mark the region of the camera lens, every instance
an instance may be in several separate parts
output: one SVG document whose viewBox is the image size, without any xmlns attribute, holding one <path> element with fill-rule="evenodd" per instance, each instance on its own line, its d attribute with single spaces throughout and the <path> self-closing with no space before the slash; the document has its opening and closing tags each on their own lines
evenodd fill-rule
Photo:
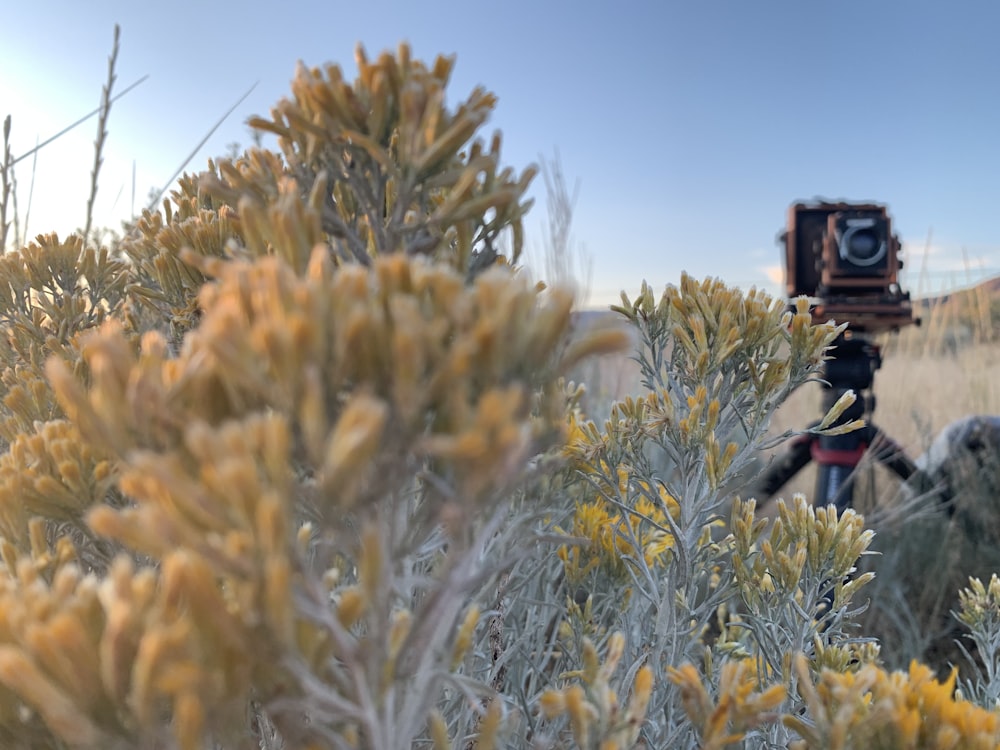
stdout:
<svg viewBox="0 0 1000 750">
<path fill-rule="evenodd" d="M 856 258 L 863 259 L 871 259 L 878 251 L 880 243 L 874 233 L 869 230 L 855 232 L 850 241 L 849 251 L 850 255 Z"/>
<path fill-rule="evenodd" d="M 848 220 L 846 228 L 841 235 L 839 245 L 840 255 L 842 259 L 856 266 L 867 267 L 878 263 L 885 257 L 887 250 L 886 243 L 876 222 L 868 220 L 854 221 Z"/>
</svg>

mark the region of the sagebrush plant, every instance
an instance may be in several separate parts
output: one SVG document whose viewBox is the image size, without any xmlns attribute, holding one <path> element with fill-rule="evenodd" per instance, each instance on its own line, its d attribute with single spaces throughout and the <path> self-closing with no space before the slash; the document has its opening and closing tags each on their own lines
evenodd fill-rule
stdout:
<svg viewBox="0 0 1000 750">
<path fill-rule="evenodd" d="M 657 302 L 647 285 L 633 302 L 626 297 L 617 309 L 636 326 L 643 344 L 637 355 L 648 395 L 616 404 L 603 430 L 592 423 L 576 424 L 568 449 L 580 477 L 571 488 L 579 496 L 567 532 L 587 537 L 587 543 L 560 551 L 566 580 L 576 600 L 563 630 L 570 658 L 613 631 L 625 639 L 626 675 L 641 675 L 643 668 L 670 679 L 652 681 L 646 701 L 651 715 L 634 734 L 651 747 L 693 747 L 749 731 L 771 713 L 771 726 L 754 731 L 762 738 L 783 733 L 773 722 L 780 705 L 795 711 L 798 698 L 787 663 L 795 652 L 807 652 L 817 670 L 867 654 L 851 647 L 843 627 L 851 594 L 868 579 L 848 579 L 869 538 L 854 514 L 813 513 L 800 497 L 785 526 L 775 525 L 770 540 L 762 540 L 763 524 L 755 521 L 753 501 L 733 500 L 732 486 L 748 482 L 755 455 L 765 443 L 770 414 L 790 391 L 817 373 L 825 352 L 842 328 L 830 324 L 813 326 L 804 300 L 794 313 L 756 289 L 745 295 L 714 280 L 699 282 L 685 276 L 678 287 L 668 286 Z M 749 722 L 737 732 L 741 719 L 694 711 L 685 696 L 700 674 L 710 685 L 742 683 L 725 665 L 732 659 L 750 659 L 754 681 L 746 684 L 765 695 L 757 711 L 734 707 Z M 605 707 L 595 706 L 596 725 L 586 735 L 570 721 L 576 743 L 618 742 L 616 716 Z M 714 640 L 707 635 L 729 608 L 733 615 Z M 828 592 L 834 596 L 834 610 L 824 613 L 818 609 Z M 847 403 L 837 405 L 822 427 L 830 425 Z"/>
<path fill-rule="evenodd" d="M 2 419 L 0 434 L 0 744 L 12 748 L 452 748 L 808 746 L 912 747 L 912 737 L 1000 740 L 994 720 L 915 667 L 907 678 L 879 670 L 876 647 L 850 630 L 853 595 L 869 580 L 854 570 L 871 537 L 857 513 L 812 508 L 798 496 L 767 534 L 751 500 L 739 499 L 775 408 L 796 386 L 815 375 L 839 326 L 813 325 L 804 301 L 792 312 L 766 295 L 684 277 L 656 300 L 648 286 L 616 309 L 638 334 L 645 393 L 613 405 L 607 423 L 596 425 L 579 409 L 584 390 L 564 378 L 585 356 L 625 350 L 631 340 L 619 327 L 576 329 L 571 289 L 532 283 L 517 265 L 532 167 L 518 175 L 500 164 L 500 138 L 477 139 L 495 98 L 480 89 L 453 109 L 444 105 L 451 58 L 424 65 L 404 46 L 371 62 L 359 51 L 357 80 L 348 83 L 339 67 L 299 68 L 289 97 L 253 126 L 278 136 L 280 154 L 258 147 L 183 179 L 159 211 L 146 211 L 114 249 L 98 248 L 89 229 L 71 238 L 43 235 L 0 261 Z M 819 429 L 832 425 L 847 401 L 836 405 Z"/>
<path fill-rule="evenodd" d="M 1000 578 L 994 573 L 987 584 L 974 577 L 970 578 L 968 587 L 959 592 L 959 611 L 951 614 L 969 630 L 967 637 L 975 646 L 976 658 L 960 643 L 960 647 L 972 668 L 974 677 L 961 680 L 962 691 L 972 700 L 985 708 L 1000 709 Z"/>
</svg>

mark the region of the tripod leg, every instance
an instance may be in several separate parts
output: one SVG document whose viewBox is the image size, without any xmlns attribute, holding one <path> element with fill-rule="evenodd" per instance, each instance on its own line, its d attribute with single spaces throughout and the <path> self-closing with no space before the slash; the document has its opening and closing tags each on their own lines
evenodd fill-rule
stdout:
<svg viewBox="0 0 1000 750">
<path fill-rule="evenodd" d="M 853 473 L 856 467 L 851 465 L 824 463 L 818 463 L 815 504 L 820 505 L 834 504 L 839 517 L 853 502 Z"/>
<path fill-rule="evenodd" d="M 852 506 L 854 499 L 854 472 L 869 446 L 869 436 L 866 428 L 841 435 L 818 435 L 812 445 L 812 458 L 818 466 L 815 496 L 813 500 L 815 505 L 835 505 L 839 514 Z"/>
</svg>

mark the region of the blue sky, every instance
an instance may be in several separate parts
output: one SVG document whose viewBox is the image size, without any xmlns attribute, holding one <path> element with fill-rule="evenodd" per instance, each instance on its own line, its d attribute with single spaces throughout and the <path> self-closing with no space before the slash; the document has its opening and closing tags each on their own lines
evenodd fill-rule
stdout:
<svg viewBox="0 0 1000 750">
<path fill-rule="evenodd" d="M 498 94 L 499 105 L 485 132 L 503 131 L 505 163 L 518 169 L 558 152 L 567 179 L 580 185 L 573 236 L 589 263 L 590 305 L 604 305 L 647 279 L 655 288 L 678 281 L 681 271 L 779 291 L 780 267 L 775 239 L 792 201 L 817 197 L 887 202 L 908 255 L 903 283 L 915 292 L 934 292 L 1000 272 L 1000 227 L 996 208 L 1000 171 L 1000 44 L 1000 4 L 989 0 L 844 0 L 836 4 L 796 0 L 587 3 L 546 0 L 498 2 L 283 2 L 52 2 L 37 0 L 5 6 L 0 62 L 0 116 L 12 114 L 14 153 L 22 153 L 98 105 L 115 22 L 122 26 L 117 89 L 149 73 L 150 79 L 113 106 L 97 208 L 98 220 L 111 225 L 130 213 L 133 159 L 137 174 L 137 206 L 151 187 L 166 181 L 217 119 L 257 80 L 259 86 L 188 166 L 196 171 L 233 141 L 248 143 L 245 117 L 264 113 L 287 92 L 296 63 L 338 62 L 353 75 L 353 49 L 361 41 L 371 56 L 408 39 L 417 57 L 430 60 L 439 52 L 458 55 L 451 100 L 482 84 Z M 28 232 L 69 231 L 83 222 L 96 121 L 92 120 L 40 153 Z M 528 219 L 529 243 L 541 250 L 545 215 L 543 181 L 534 186 L 540 202 Z M 26 206 L 30 159 L 18 165 L 20 208 Z"/>
</svg>

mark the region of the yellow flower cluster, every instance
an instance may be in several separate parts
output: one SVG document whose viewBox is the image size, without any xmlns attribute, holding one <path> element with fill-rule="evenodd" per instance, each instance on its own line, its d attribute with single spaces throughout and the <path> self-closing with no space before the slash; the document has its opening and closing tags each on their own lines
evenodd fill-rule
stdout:
<svg viewBox="0 0 1000 750">
<path fill-rule="evenodd" d="M 631 302 L 623 292 L 621 305 L 613 308 L 632 320 L 648 325 L 653 338 L 667 332 L 679 345 L 673 366 L 683 371 L 694 382 L 705 382 L 713 372 L 734 368 L 745 371 L 745 387 L 751 388 L 758 398 L 771 401 L 787 383 L 790 374 L 821 362 L 825 350 L 845 327 L 831 324 L 813 325 L 808 300 L 804 298 L 797 300 L 795 312 L 786 311 L 784 302 L 752 287 L 746 294 L 715 279 L 709 278 L 699 281 L 685 273 L 678 286 L 668 285 L 657 303 L 650 287 L 644 282 L 638 296 Z M 781 346 L 790 344 L 790 356 L 783 356 Z"/>
<path fill-rule="evenodd" d="M 990 631 L 1000 624 L 1000 576 L 994 573 L 985 586 L 979 578 L 970 578 L 969 587 L 959 592 L 959 602 L 960 610 L 957 616 L 960 621 L 972 630 L 984 628 Z"/>
<path fill-rule="evenodd" d="M 8 451 L 0 456 L 0 537 L 23 545 L 29 520 L 34 517 L 42 517 L 58 523 L 68 523 L 76 530 L 83 529 L 83 515 L 94 505 L 108 500 L 116 478 L 113 464 L 106 455 L 83 439 L 75 426 L 63 419 L 40 423 L 34 433 L 24 433 L 16 437 Z"/>
<path fill-rule="evenodd" d="M 130 292 L 136 304 L 136 312 L 147 311 L 157 321 L 165 320 L 170 326 L 174 342 L 178 342 L 183 333 L 195 326 L 199 318 L 197 293 L 207 279 L 196 267 L 181 260 L 181 251 L 193 252 L 202 257 L 223 257 L 237 248 L 234 241 L 243 238 L 242 222 L 235 209 L 199 190 L 197 177 L 184 175 L 163 205 L 163 212 L 144 210 L 133 230 L 120 244 L 121 250 L 129 260 L 136 276 L 145 282 L 131 287 Z M 248 160 L 278 159 L 268 152 L 255 152 Z M 209 172 L 215 168 L 210 162 Z"/>
<path fill-rule="evenodd" d="M 754 519 L 755 501 L 736 499 L 733 504 L 734 566 L 737 582 L 746 601 L 752 605 L 772 597 L 800 597 L 799 583 L 804 574 L 823 575 L 827 570 L 833 577 L 833 609 L 837 609 L 851 598 L 856 591 L 872 580 L 874 573 L 868 572 L 851 579 L 847 579 L 860 555 L 866 552 L 875 533 L 865 529 L 863 517 L 848 508 L 839 518 L 835 506 L 814 507 L 801 495 L 795 495 L 791 508 L 782 500 L 778 501 L 778 517 L 775 521 L 769 538 L 761 542 L 758 549 L 756 541 L 765 522 Z"/>
<path fill-rule="evenodd" d="M 165 559 L 158 575 L 150 569 L 136 571 L 128 560 L 121 557 L 104 579 L 83 572 L 74 560 L 73 545 L 65 537 L 51 550 L 45 543 L 43 522 L 36 520 L 31 523 L 31 548 L 29 554 L 19 554 L 6 543 L 3 547 L 5 567 L 0 573 L 0 662 L 0 737 L 6 737 L 5 747 L 26 747 L 25 738 L 37 733 L 40 746 L 52 746 L 53 736 L 70 747 L 110 747 L 128 741 L 154 747 L 172 735 L 181 748 L 199 748 L 209 708 L 219 711 L 212 723 L 222 737 L 245 708 L 245 688 L 254 668 L 245 655 L 254 652 L 245 628 L 234 627 L 233 608 L 213 582 L 213 570 L 201 559 L 180 551 Z M 161 722 L 165 711 L 174 717 L 171 728 Z"/>
<path fill-rule="evenodd" d="M 655 496 L 648 481 L 634 479 L 626 467 L 620 465 L 616 471 L 618 480 L 613 502 L 603 498 L 577 503 L 569 527 L 563 530 L 566 535 L 586 540 L 582 545 L 562 545 L 558 552 L 569 582 L 574 585 L 580 585 L 596 567 L 619 583 L 629 580 L 627 569 L 628 559 L 642 559 L 650 568 L 667 565 L 673 540 L 668 513 L 676 523 L 680 511 L 677 501 L 670 496 L 662 484 L 656 483 Z"/>
<path fill-rule="evenodd" d="M 849 748 L 871 748 L 875 750 L 901 750 L 913 748 L 932 750 L 994 750 L 1000 746 L 1000 715 L 954 697 L 956 670 L 943 682 L 937 681 L 929 667 L 913 662 L 907 672 L 888 672 L 874 665 L 865 665 L 856 672 L 840 673 L 824 669 L 816 683 L 812 682 L 804 656 L 796 660 L 799 688 L 808 709 L 808 717 L 786 716 L 783 722 L 804 739 L 789 746 L 795 750 L 845 750 Z"/>
<path fill-rule="evenodd" d="M 270 118 L 252 117 L 249 124 L 258 131 L 277 135 L 281 154 L 254 147 L 235 160 L 221 159 L 198 176 L 184 175 L 160 211 L 145 211 L 120 246 L 145 283 L 131 292 L 156 315 L 170 319 L 176 338 L 198 322 L 197 293 L 207 277 L 180 256 L 185 249 L 203 258 L 228 257 L 253 258 L 276 254 L 302 274 L 317 243 L 326 245 L 334 263 L 371 263 L 372 258 L 395 253 L 428 257 L 447 264 L 470 278 L 500 262 L 516 262 L 523 248 L 523 216 L 533 202 L 524 196 L 538 169 L 531 165 L 519 175 L 500 164 L 501 136 L 496 132 L 487 144 L 475 137 L 495 107 L 496 96 L 478 87 L 456 106 L 447 104 L 445 92 L 456 60 L 440 56 L 430 65 L 413 58 L 408 44 L 401 44 L 395 55 L 387 52 L 370 61 L 360 45 L 357 50 L 358 78 L 349 82 L 336 64 L 313 68 L 300 65 L 291 84 L 291 95 L 273 107 Z M 509 228 L 510 259 L 499 255 L 500 235 Z"/>
<path fill-rule="evenodd" d="M 0 444 L 6 448 L 20 436 L 34 432 L 37 423 L 64 417 L 45 379 L 44 366 L 49 356 L 58 356 L 79 369 L 79 334 L 99 325 L 122 308 L 128 281 L 126 263 L 112 257 L 110 251 L 86 246 L 79 236 L 62 239 L 53 234 L 39 236 L 26 246 L 0 257 L 0 321 L 4 334 L 0 339 Z"/>
<path fill-rule="evenodd" d="M 470 266 L 477 230 L 509 225 L 513 230 L 513 261 L 519 255 L 523 242 L 521 217 L 529 205 L 519 202 L 537 170 L 531 167 L 516 181 L 510 169 L 499 170 L 500 137 L 495 135 L 488 149 L 480 142 L 469 143 L 495 106 L 496 96 L 479 87 L 452 112 L 447 108 L 444 93 L 455 59 L 439 56 L 431 67 L 412 58 L 409 46 L 402 43 L 396 55 L 385 53 L 370 62 L 361 46 L 356 53 L 359 76 L 352 84 L 344 80 L 340 66 L 328 65 L 323 69 L 300 66 L 292 85 L 292 97 L 281 101 L 272 111 L 272 119 L 252 118 L 251 126 L 277 135 L 283 154 L 294 172 L 301 166 L 327 170 L 329 179 L 341 183 L 333 192 L 335 210 L 323 217 L 333 231 L 341 234 L 351 254 L 367 253 L 372 249 L 445 254 L 462 270 Z M 399 246 L 382 236 L 386 231 L 396 236 Z M 361 183 L 351 183 L 349 172 L 360 174 Z M 495 211 L 495 217 L 486 223 L 482 218 Z"/>
<path fill-rule="evenodd" d="M 622 707 L 616 691 L 612 686 L 612 679 L 624 654 L 625 640 L 621 633 L 613 633 L 608 640 L 606 656 L 602 664 L 596 646 L 588 639 L 583 639 L 583 669 L 578 672 L 565 675 L 568 680 L 579 679 L 561 688 L 547 690 L 541 696 L 539 704 L 542 715 L 550 720 L 563 716 L 568 718 L 571 737 L 577 748 L 599 747 L 603 750 L 623 750 L 634 747 L 645 718 L 653 686 L 653 670 L 646 664 L 636 671 L 628 704 Z"/>
<path fill-rule="evenodd" d="M 761 689 L 752 659 L 730 659 L 722 664 L 715 700 L 710 696 L 697 669 L 689 664 L 670 670 L 670 680 L 681 690 L 684 708 L 698 732 L 701 748 L 723 748 L 739 743 L 750 729 L 779 720 L 799 738 L 788 745 L 793 750 L 844 750 L 860 748 L 875 750 L 993 750 L 1000 745 L 1000 715 L 954 697 L 955 670 L 945 682 L 939 682 L 928 667 L 914 662 L 907 672 L 888 672 L 874 664 L 864 664 L 858 670 L 842 672 L 824 668 L 815 682 L 805 655 L 794 656 L 795 683 L 807 709 L 804 715 L 779 714 L 788 690 L 781 684 Z"/>
<path fill-rule="evenodd" d="M 27 522 L 34 516 L 43 517 L 83 545 L 80 556 L 88 563 L 106 564 L 112 546 L 95 540 L 83 518 L 93 503 L 121 501 L 114 487 L 114 466 L 107 452 L 87 443 L 64 413 L 45 374 L 45 364 L 50 357 L 58 357 L 74 375 L 86 379 L 88 372 L 82 360 L 82 337 L 113 317 L 127 318 L 128 266 L 105 248 L 88 247 L 78 235 L 62 239 L 52 234 L 38 236 L 35 241 L 0 258 L 0 424 L 0 535 L 24 552 L 28 546 Z"/>
<path fill-rule="evenodd" d="M 765 722 L 773 722 L 778 718 L 777 710 L 785 699 L 787 692 L 783 685 L 760 686 L 752 659 L 728 659 L 722 664 L 718 681 L 718 697 L 714 700 L 708 693 L 696 668 L 690 664 L 668 670 L 669 680 L 681 690 L 682 705 L 698 734 L 702 750 L 720 750 L 741 741 L 747 732 Z"/>
</svg>

